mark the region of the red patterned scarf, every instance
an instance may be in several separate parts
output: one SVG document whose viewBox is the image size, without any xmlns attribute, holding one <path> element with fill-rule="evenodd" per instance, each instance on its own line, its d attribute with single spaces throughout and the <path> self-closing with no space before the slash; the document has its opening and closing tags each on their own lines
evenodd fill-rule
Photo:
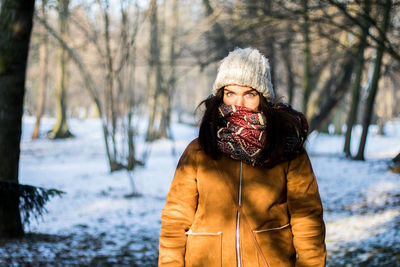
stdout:
<svg viewBox="0 0 400 267">
<path fill-rule="evenodd" d="M 266 138 L 265 130 L 266 126 L 266 117 L 259 111 L 255 111 L 242 106 L 227 105 L 223 104 L 219 107 L 219 116 L 223 126 L 218 127 L 217 135 L 218 139 L 217 141 L 219 150 L 234 159 L 243 161 L 254 166 L 259 164 L 258 160 L 261 156 L 261 152 L 263 148 Z"/>
</svg>

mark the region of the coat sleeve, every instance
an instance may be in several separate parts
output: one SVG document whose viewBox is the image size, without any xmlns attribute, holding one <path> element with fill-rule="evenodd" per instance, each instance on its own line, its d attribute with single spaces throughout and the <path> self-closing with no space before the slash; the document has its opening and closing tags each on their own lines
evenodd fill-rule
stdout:
<svg viewBox="0 0 400 267">
<path fill-rule="evenodd" d="M 159 240 L 159 267 L 170 266 L 178 267 L 184 265 L 184 259 L 187 237 L 185 233 L 191 227 L 197 206 L 198 196 L 196 174 L 197 170 L 196 155 L 196 151 L 193 147 L 193 143 L 186 148 L 179 161 L 161 216 L 161 232 Z"/>
<path fill-rule="evenodd" d="M 325 266 L 326 260 L 325 231 L 325 225 L 323 219 L 323 212 L 317 184 L 311 165 L 309 158 L 305 151 L 290 162 L 287 175 L 287 191 L 288 207 L 290 215 L 290 221 L 292 229 L 294 246 L 297 254 L 296 267 L 311 266 Z"/>
</svg>

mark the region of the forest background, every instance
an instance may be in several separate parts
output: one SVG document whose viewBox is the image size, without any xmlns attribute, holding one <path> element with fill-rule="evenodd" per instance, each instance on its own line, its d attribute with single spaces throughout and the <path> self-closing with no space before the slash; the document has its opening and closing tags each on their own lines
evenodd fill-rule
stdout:
<svg viewBox="0 0 400 267">
<path fill-rule="evenodd" d="M 173 137 L 168 134 L 171 112 L 176 111 L 182 121 L 185 114 L 192 115 L 196 105 L 208 95 L 217 70 L 218 62 L 236 47 L 256 47 L 268 57 L 272 68 L 272 79 L 276 93 L 280 99 L 306 114 L 312 130 L 327 131 L 329 123 L 333 125 L 335 134 L 346 133 L 345 154 L 351 156 L 349 149 L 352 126 L 356 123 L 362 123 L 364 130 L 355 159 L 363 159 L 366 135 L 370 124 L 377 123 L 382 134 L 384 124 L 398 115 L 400 107 L 396 104 L 399 97 L 399 49 L 399 3 L 395 1 L 225 1 L 127 1 L 60 1 L 37 1 L 34 17 L 34 25 L 30 47 L 24 110 L 26 114 L 37 115 L 37 125 L 32 138 L 37 137 L 40 118 L 43 114 L 57 117 L 57 122 L 50 134 L 52 138 L 69 137 L 67 117 L 99 117 L 103 120 L 104 136 L 107 146 L 111 171 L 123 167 L 130 169 L 136 163 L 123 163 L 118 157 L 119 151 L 114 137 L 119 132 L 128 138 L 134 128 L 133 118 L 148 118 L 147 141 Z"/>
<path fill-rule="evenodd" d="M 209 95 L 220 60 L 236 47 L 255 47 L 265 54 L 271 64 L 274 89 L 280 100 L 289 104 L 306 114 L 312 132 L 344 135 L 343 155 L 350 160 L 364 160 L 368 132 L 371 124 L 377 124 L 377 133 L 384 135 L 386 123 L 394 120 L 399 116 L 400 84 L 400 1 L 388 0 L 337 1 L 333 0 L 262 1 L 252 0 L 210 1 L 166 0 L 162 1 L 104 0 L 91 1 L 69 0 L 26 1 L 1 0 L 0 8 L 0 154 L 12 156 L 0 160 L 0 181 L 3 194 L 0 206 L 0 236 L 23 236 L 23 224 L 31 209 L 41 211 L 48 197 L 62 192 L 18 184 L 19 147 L 22 115 L 36 117 L 31 139 L 44 138 L 52 139 L 74 138 L 74 133 L 69 126 L 69 119 L 99 118 L 109 172 L 128 171 L 133 185 L 134 178 L 133 171 L 139 166 L 145 165 L 151 155 L 151 144 L 160 139 L 176 139 L 171 128 L 174 122 L 195 125 L 199 120 L 193 113 L 198 103 Z M 55 117 L 54 125 L 44 135 L 40 130 L 41 120 L 47 117 Z M 138 151 L 139 123 L 144 121 L 146 125 L 143 135 L 145 147 Z M 352 131 L 358 123 L 362 128 L 356 147 L 352 151 Z M 400 153 L 393 155 L 392 171 L 399 170 Z M 132 186 L 132 197 L 140 194 Z"/>
</svg>

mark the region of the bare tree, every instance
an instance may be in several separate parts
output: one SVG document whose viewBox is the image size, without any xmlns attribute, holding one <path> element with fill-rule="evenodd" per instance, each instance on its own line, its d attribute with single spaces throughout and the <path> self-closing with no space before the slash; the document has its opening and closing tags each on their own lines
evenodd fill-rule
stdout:
<svg viewBox="0 0 400 267">
<path fill-rule="evenodd" d="M 395 48 L 399 45 L 396 43 L 399 39 L 395 38 L 389 39 L 389 35 L 383 34 L 381 26 L 377 21 L 376 18 L 372 17 L 372 14 L 369 15 L 365 14 L 363 18 L 358 17 L 351 12 L 352 9 L 348 8 L 349 5 L 360 5 L 359 1 L 351 1 L 348 3 L 342 1 L 334 0 L 327 0 L 327 2 L 338 9 L 345 17 L 351 21 L 352 25 L 355 25 L 361 28 L 365 28 L 364 19 L 366 19 L 370 24 L 371 29 L 367 33 L 369 39 L 368 44 L 372 47 L 376 48 L 381 47 L 384 51 L 386 53 L 391 56 L 391 58 L 399 62 L 400 62 L 400 51 Z M 379 7 L 386 4 L 385 2 L 378 1 L 374 3 L 374 7 Z M 348 32 L 349 28 L 341 25 L 335 25 Z M 392 7 L 398 7 L 400 3 L 397 0 L 394 6 L 392 2 Z M 398 31 L 398 25 L 396 30 Z M 351 31 L 356 34 L 358 33 Z"/>
<path fill-rule="evenodd" d="M 311 92 L 311 82 L 312 78 L 311 65 L 311 50 L 310 46 L 309 13 L 309 5 L 308 0 L 302 0 L 302 11 L 303 17 L 302 30 L 304 45 L 304 52 L 303 50 L 304 60 L 303 89 L 303 96 L 302 109 L 303 113 L 307 115 L 307 108 L 309 99 Z"/>
<path fill-rule="evenodd" d="M 56 93 L 56 122 L 52 130 L 49 132 L 48 137 L 51 139 L 66 138 L 73 137 L 68 127 L 66 110 L 67 110 L 67 94 L 69 75 L 68 62 L 69 64 L 69 57 L 68 53 L 64 47 L 59 46 L 58 51 L 58 58 L 59 62 L 58 69 L 58 83 Z M 59 13 L 59 30 L 60 34 L 64 39 L 68 39 L 69 29 L 68 23 L 69 9 L 69 0 L 58 0 Z"/>
<path fill-rule="evenodd" d="M 134 127 L 132 123 L 133 112 L 136 104 L 133 98 L 132 83 L 127 83 L 132 81 L 131 75 L 134 68 L 134 60 L 136 36 L 138 30 L 139 20 L 139 11 L 133 16 L 135 21 L 128 21 L 129 16 L 125 13 L 128 7 L 121 8 L 120 38 L 115 43 L 120 44 L 114 53 L 111 47 L 113 43 L 110 32 L 109 13 L 109 5 L 108 1 L 99 1 L 98 3 L 102 13 L 103 23 L 103 35 L 100 35 L 96 28 L 92 24 L 89 29 L 73 20 L 78 29 L 82 31 L 89 42 L 94 46 L 101 62 L 106 79 L 104 90 L 105 96 L 104 101 L 101 100 L 99 90 L 102 86 L 96 82 L 89 68 L 82 59 L 77 50 L 68 44 L 68 38 L 61 35 L 56 31 L 44 20 L 36 14 L 36 18 L 66 51 L 79 70 L 90 96 L 95 104 L 102 122 L 102 126 L 103 134 L 110 171 L 115 171 L 124 169 L 130 171 L 134 169 L 137 165 L 143 163 L 135 159 L 133 133 L 134 135 Z M 121 1 L 121 5 L 126 2 L 129 7 L 131 1 Z M 103 37 L 105 42 L 100 42 L 99 35 Z M 130 75 L 123 75 L 126 71 Z M 133 27 L 128 27 L 131 23 Z M 119 141 L 124 143 L 119 145 Z M 124 149 L 128 146 L 128 151 Z M 138 10 L 137 4 L 135 9 Z M 104 48 L 101 44 L 105 44 Z"/>
<path fill-rule="evenodd" d="M 158 138 L 157 133 L 156 120 L 157 110 L 161 107 L 158 107 L 157 99 L 160 97 L 162 80 L 160 57 L 160 45 L 159 41 L 158 18 L 158 9 L 157 0 L 151 0 L 149 4 L 150 30 L 150 43 L 149 45 L 150 49 L 149 53 L 148 72 L 148 118 L 149 118 L 147 131 L 146 138 L 147 141 L 152 141 Z"/>
<path fill-rule="evenodd" d="M 362 125 L 363 129 L 357 154 L 354 159 L 360 160 L 364 160 L 364 154 L 366 142 L 369 126 L 371 122 L 374 104 L 376 96 L 378 89 L 378 85 L 379 79 L 381 75 L 381 68 L 383 55 L 385 50 L 383 45 L 379 45 L 377 49 L 374 64 L 374 70 L 368 96 L 367 99 L 364 114 Z M 392 6 L 392 0 L 385 0 L 382 9 L 382 18 L 380 30 L 380 36 L 381 40 L 387 40 L 386 33 L 390 19 L 390 14 Z"/>
<path fill-rule="evenodd" d="M 40 70 L 39 87 L 39 91 L 37 101 L 36 121 L 32 135 L 32 139 L 37 139 L 39 136 L 39 132 L 41 119 L 44 112 L 45 101 L 48 73 L 47 67 L 48 65 L 48 38 L 46 29 L 42 25 L 40 31 L 41 36 L 40 37 L 39 60 Z M 44 20 L 47 20 L 47 0 L 42 0 L 40 10 L 41 15 Z"/>
<path fill-rule="evenodd" d="M 169 32 L 168 44 L 169 48 L 168 65 L 163 72 L 167 74 L 164 82 L 162 85 L 163 90 L 167 97 L 163 99 L 164 103 L 161 103 L 162 108 L 163 106 L 161 117 L 159 132 L 159 136 L 173 138 L 170 128 L 171 119 L 172 101 L 173 96 L 175 92 L 177 79 L 176 66 L 176 61 L 178 56 L 177 49 L 178 30 L 179 20 L 179 9 L 178 11 L 179 4 L 179 0 L 172 0 L 172 9 L 168 34 Z"/>
<path fill-rule="evenodd" d="M 355 71 L 355 79 L 353 85 L 351 102 L 350 111 L 347 118 L 347 128 L 345 136 L 344 152 L 347 157 L 351 157 L 351 153 L 350 149 L 351 141 L 352 129 L 356 121 L 358 110 L 360 98 L 361 84 L 365 58 L 364 57 L 364 52 L 366 48 L 367 42 L 367 33 L 369 29 L 369 25 L 368 21 L 364 19 L 363 28 L 361 29 L 362 33 L 358 43 L 358 47 L 356 64 Z M 360 17 L 362 18 L 364 14 L 369 15 L 371 7 L 369 0 L 365 0 L 363 5 L 361 9 Z"/>
<path fill-rule="evenodd" d="M 286 78 L 287 88 L 288 102 L 291 106 L 292 104 L 293 106 L 294 100 L 295 78 L 294 67 L 292 52 L 292 45 L 293 39 L 292 35 L 289 35 L 288 37 L 283 40 L 280 44 L 283 62 L 284 65 L 286 70 Z"/>
<path fill-rule="evenodd" d="M 346 52 L 343 60 L 339 68 L 340 72 L 336 74 L 331 76 L 326 82 L 324 86 L 325 90 L 322 90 L 321 96 L 326 96 L 324 101 L 317 112 L 314 113 L 310 120 L 310 132 L 320 128 L 323 125 L 327 123 L 331 116 L 333 111 L 337 108 L 338 103 L 342 100 L 345 94 L 349 90 L 351 83 L 351 78 L 354 68 L 355 61 L 354 52 L 354 47 L 350 47 Z M 334 88 L 331 92 L 330 88 Z"/>
<path fill-rule="evenodd" d="M 229 41 L 223 28 L 221 24 L 217 21 L 214 22 L 212 26 L 211 30 L 206 32 L 206 37 L 209 42 L 207 46 L 207 59 L 202 63 L 201 67 L 207 66 L 208 64 L 216 61 L 217 60 L 221 59 L 226 56 L 229 51 Z M 202 0 L 205 11 L 207 17 L 212 17 L 212 15 L 216 13 L 215 9 L 212 6 L 209 0 Z"/>
</svg>

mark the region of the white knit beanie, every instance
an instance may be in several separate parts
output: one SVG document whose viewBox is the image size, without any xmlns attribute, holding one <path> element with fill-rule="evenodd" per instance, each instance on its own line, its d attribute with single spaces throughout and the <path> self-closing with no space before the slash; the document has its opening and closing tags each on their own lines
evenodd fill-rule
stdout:
<svg viewBox="0 0 400 267">
<path fill-rule="evenodd" d="M 271 82 L 270 66 L 267 58 L 260 53 L 257 49 L 251 48 L 237 48 L 232 51 L 222 60 L 218 70 L 217 76 L 213 86 L 213 94 L 216 95 L 217 91 L 224 86 L 233 84 L 250 87 L 256 90 L 264 96 L 270 101 L 274 99 L 274 95 L 273 86 Z"/>
</svg>

